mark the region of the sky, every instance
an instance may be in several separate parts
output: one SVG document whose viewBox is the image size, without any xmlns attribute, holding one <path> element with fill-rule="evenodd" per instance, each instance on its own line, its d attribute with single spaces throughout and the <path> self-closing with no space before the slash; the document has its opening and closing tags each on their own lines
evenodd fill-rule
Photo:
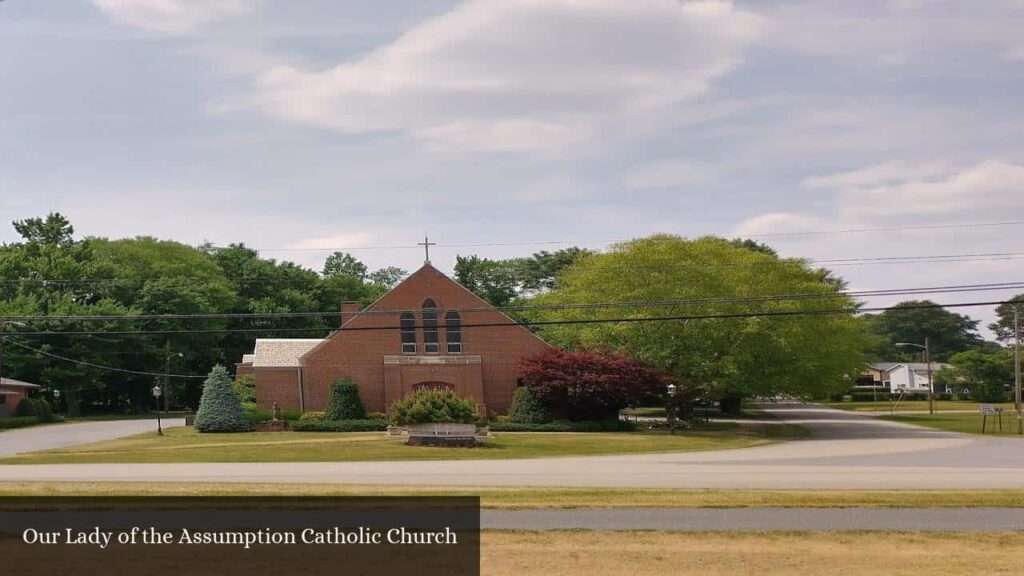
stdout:
<svg viewBox="0 0 1024 576">
<path fill-rule="evenodd" d="M 1024 34 L 1024 0 L 765 0 L 733 1 L 621 0 L 45 0 L 0 0 L 0 221 L 62 211 L 81 235 L 116 237 L 149 235 L 193 244 L 243 242 L 265 255 L 318 268 L 331 249 L 346 249 L 373 266 L 419 267 L 424 255 L 415 245 L 429 232 L 434 264 L 450 272 L 457 254 L 508 257 L 574 244 L 594 249 L 646 234 L 749 236 L 774 246 L 782 255 L 818 259 L 1008 253 L 1021 255 L 954 261 L 837 265 L 832 268 L 858 290 L 1023 281 L 1024 225 L 942 226 L 1024 221 Z M 1006 298 L 1010 292 L 938 295 L 940 303 Z M 991 309 L 962 310 L 988 323 Z M 16 240 L 13 229 L 2 225 L 0 241 Z M 890 305 L 896 299 L 879 297 L 869 304 Z"/>
</svg>

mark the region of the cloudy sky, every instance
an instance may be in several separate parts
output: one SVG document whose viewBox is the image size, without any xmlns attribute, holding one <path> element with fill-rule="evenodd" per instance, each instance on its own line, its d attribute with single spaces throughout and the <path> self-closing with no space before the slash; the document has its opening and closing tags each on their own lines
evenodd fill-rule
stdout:
<svg viewBox="0 0 1024 576">
<path fill-rule="evenodd" d="M 785 255 L 822 259 L 1024 252 L 1020 225 L 920 229 L 928 226 L 1024 221 L 1024 34 L 1024 0 L 754 0 L 742 1 L 612 0 L 7 0 L 0 3 L 0 213 L 4 221 L 57 210 L 69 215 L 81 234 L 113 237 L 151 235 L 193 243 L 243 241 L 270 256 L 319 267 L 327 248 L 348 248 L 372 265 L 416 267 L 423 257 L 417 250 L 380 248 L 415 244 L 426 230 L 441 245 L 506 244 L 502 246 L 439 247 L 433 260 L 449 271 L 458 252 L 503 257 L 556 247 L 559 240 L 591 247 L 651 233 L 750 235 L 774 245 Z M 1021 260 L 1012 259 L 836 266 L 855 288 L 867 289 L 1024 280 Z M 908 227 L 916 229 L 789 236 L 784 233 Z M 979 298 L 970 294 L 937 298 L 946 302 Z M 15 239 L 4 224 L 0 241 Z"/>
</svg>

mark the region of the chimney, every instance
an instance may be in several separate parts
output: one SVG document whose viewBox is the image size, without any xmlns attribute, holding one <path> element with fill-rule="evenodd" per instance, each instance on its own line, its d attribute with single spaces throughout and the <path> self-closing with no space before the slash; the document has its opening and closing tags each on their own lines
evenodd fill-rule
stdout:
<svg viewBox="0 0 1024 576">
<path fill-rule="evenodd" d="M 354 301 L 346 301 L 341 303 L 341 325 L 343 325 L 360 312 L 360 307 L 358 302 Z"/>
</svg>

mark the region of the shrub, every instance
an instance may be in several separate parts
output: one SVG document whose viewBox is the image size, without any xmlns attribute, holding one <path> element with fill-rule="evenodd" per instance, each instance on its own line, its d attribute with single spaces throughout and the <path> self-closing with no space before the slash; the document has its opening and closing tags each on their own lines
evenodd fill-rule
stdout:
<svg viewBox="0 0 1024 576">
<path fill-rule="evenodd" d="M 256 400 L 256 394 L 255 379 L 253 375 L 247 375 L 231 383 L 232 387 L 240 399 L 243 404 L 247 403 L 251 403 L 255 404 Z"/>
<path fill-rule="evenodd" d="M 524 384 L 534 388 L 539 399 L 554 413 L 574 421 L 616 419 L 619 411 L 624 408 L 639 405 L 650 397 L 663 394 L 672 379 L 662 372 L 650 369 L 624 356 L 591 352 L 572 352 L 556 350 L 550 350 L 537 356 L 524 360 L 518 370 Z"/>
<path fill-rule="evenodd" d="M 538 396 L 532 387 L 523 386 L 516 389 L 513 395 L 508 415 L 508 421 L 517 423 L 534 424 L 541 424 L 551 422 L 552 418 L 550 411 L 544 404 Z"/>
<path fill-rule="evenodd" d="M 39 419 L 34 416 L 16 416 L 7 418 L 0 419 L 0 430 L 12 429 L 25 427 L 35 425 L 40 423 Z"/>
<path fill-rule="evenodd" d="M 358 432 L 383 431 L 387 429 L 387 421 L 380 419 L 371 419 L 332 421 L 301 420 L 291 423 L 291 430 L 301 432 Z"/>
<path fill-rule="evenodd" d="M 219 365 L 214 367 L 204 383 L 202 395 L 194 424 L 196 431 L 203 433 L 220 433 L 249 431 L 253 428 L 243 415 L 240 399 L 233 389 L 231 380 L 225 368 Z"/>
<path fill-rule="evenodd" d="M 54 418 L 50 405 L 43 398 L 24 398 L 16 407 L 14 416 L 19 417 L 35 417 L 41 423 L 53 422 Z"/>
<path fill-rule="evenodd" d="M 359 394 L 358 384 L 347 378 L 335 381 L 331 385 L 325 413 L 325 420 L 358 420 L 366 418 L 366 412 Z"/>
<path fill-rule="evenodd" d="M 273 419 L 272 411 L 253 408 L 254 409 L 244 409 L 243 414 L 244 419 L 248 422 L 255 424 Z M 281 410 L 280 417 L 281 420 L 291 421 L 301 419 L 302 413 L 297 410 Z"/>
<path fill-rule="evenodd" d="M 889 401 L 889 390 L 879 391 L 875 392 L 871 391 L 857 391 L 850 393 L 851 401 L 858 402 L 885 401 Z"/>
<path fill-rule="evenodd" d="M 633 422 L 621 421 L 588 421 L 574 422 L 564 421 L 536 424 L 491 421 L 490 426 L 491 432 L 615 432 L 634 431 L 636 427 Z"/>
<path fill-rule="evenodd" d="M 397 402 L 393 405 L 390 413 L 392 421 L 400 425 L 427 423 L 473 423 L 476 418 L 476 409 L 475 404 L 472 400 L 462 399 L 449 390 L 421 390 Z"/>
<path fill-rule="evenodd" d="M 299 417 L 298 421 L 325 421 L 325 413 L 322 411 L 310 411 L 304 413 Z"/>
</svg>

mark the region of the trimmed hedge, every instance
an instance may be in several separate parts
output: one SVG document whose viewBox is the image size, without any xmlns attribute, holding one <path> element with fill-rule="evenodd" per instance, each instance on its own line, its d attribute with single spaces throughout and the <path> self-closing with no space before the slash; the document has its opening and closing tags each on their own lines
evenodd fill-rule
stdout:
<svg viewBox="0 0 1024 576">
<path fill-rule="evenodd" d="M 635 431 L 636 427 L 633 422 L 621 421 L 586 421 L 576 422 L 562 421 L 539 424 L 534 424 L 492 421 L 489 425 L 491 432 L 622 432 Z"/>
<path fill-rule="evenodd" d="M 359 420 L 366 419 L 366 412 L 359 394 L 358 384 L 349 378 L 344 378 L 331 383 L 330 389 L 324 416 L 325 420 L 337 421 L 342 420 Z"/>
<path fill-rule="evenodd" d="M 18 404 L 15 410 L 14 417 L 36 417 L 40 423 L 45 423 L 54 421 L 52 410 L 48 402 L 41 398 L 32 397 L 23 399 Z"/>
<path fill-rule="evenodd" d="M 273 420 L 273 416 L 272 411 L 268 410 L 253 409 L 243 411 L 243 416 L 246 421 L 252 424 L 257 424 L 261 422 Z M 280 416 L 280 420 L 291 421 L 300 419 L 302 415 L 300 411 L 296 410 L 282 410 Z"/>
<path fill-rule="evenodd" d="M 377 419 L 363 419 L 359 420 L 320 421 L 312 420 L 299 420 L 291 423 L 291 430 L 299 432 L 358 432 L 385 431 L 388 425 L 385 420 Z"/>
<path fill-rule="evenodd" d="M 36 416 L 16 416 L 14 417 L 0 419 L 0 430 L 4 430 L 20 428 L 31 426 L 42 423 Z"/>
<path fill-rule="evenodd" d="M 325 412 L 321 411 L 307 411 L 309 412 L 302 413 L 298 420 L 303 421 L 325 421 Z"/>
<path fill-rule="evenodd" d="M 515 423 L 534 424 L 550 423 L 553 419 L 550 411 L 544 404 L 534 389 L 527 386 L 517 387 L 513 395 L 508 415 L 508 420 Z"/>
<path fill-rule="evenodd" d="M 194 428 L 201 433 L 218 433 L 241 432 L 252 430 L 252 425 L 245 418 L 239 397 L 232 387 L 232 381 L 225 368 L 218 365 L 213 368 L 205 382 L 199 408 L 195 417 Z"/>
</svg>

